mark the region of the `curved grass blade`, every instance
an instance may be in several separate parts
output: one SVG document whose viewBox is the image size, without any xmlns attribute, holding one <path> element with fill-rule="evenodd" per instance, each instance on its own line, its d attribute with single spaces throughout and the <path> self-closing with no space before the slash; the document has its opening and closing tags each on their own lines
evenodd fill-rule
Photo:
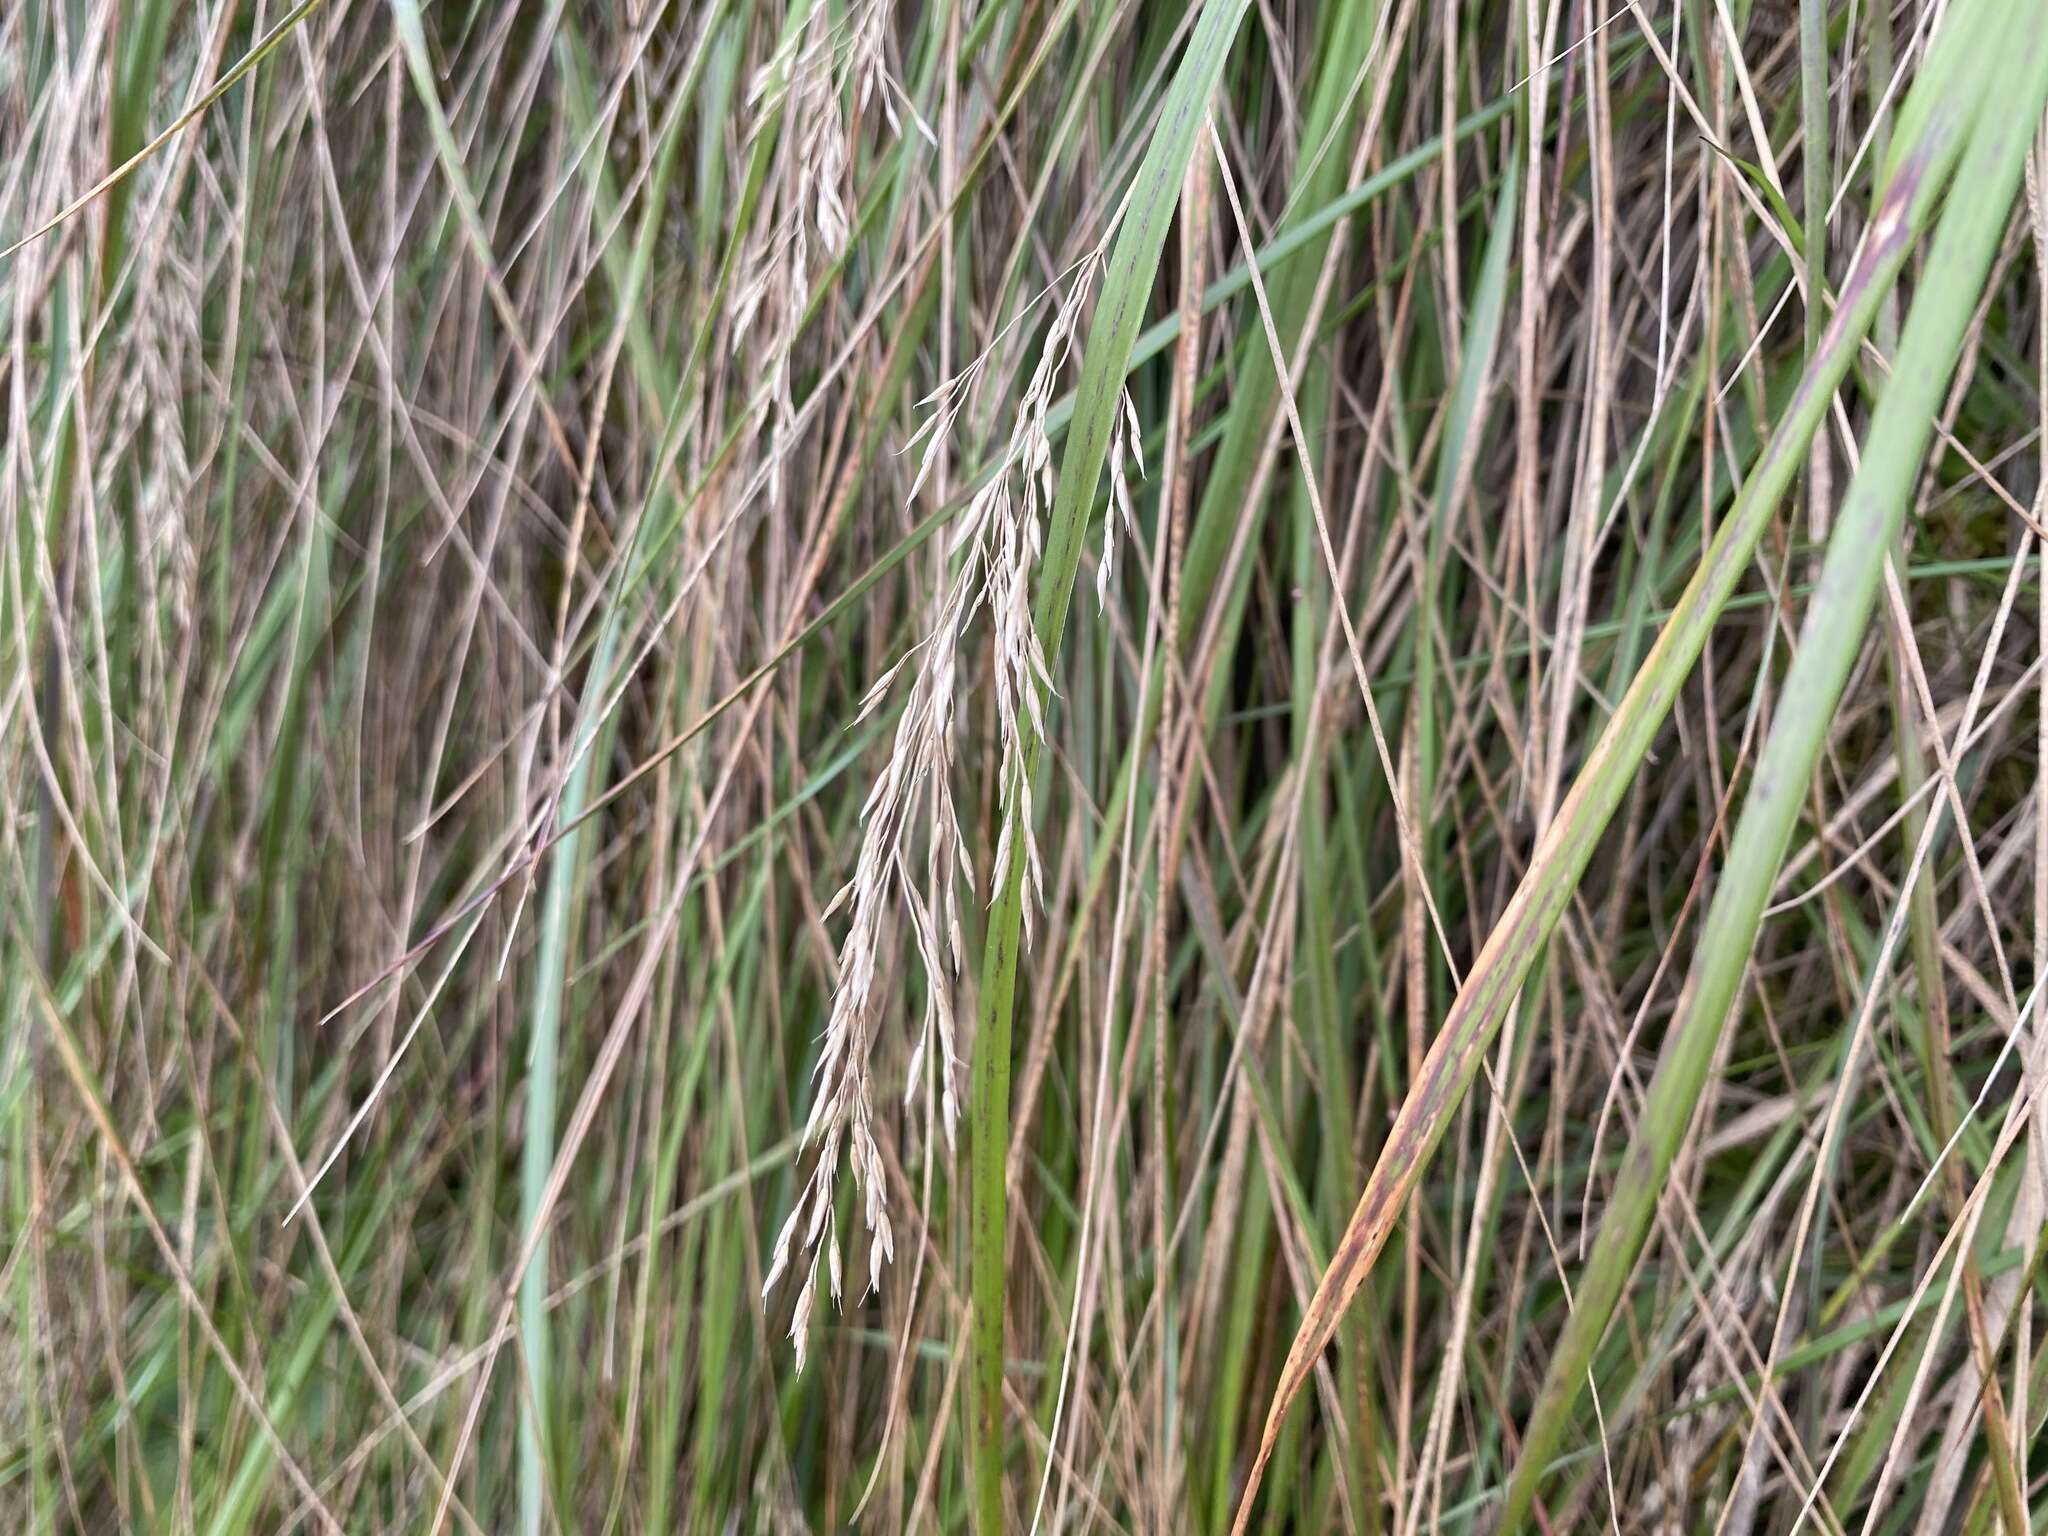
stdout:
<svg viewBox="0 0 2048 1536">
<path fill-rule="evenodd" d="M 1286 1414 L 1375 1262 L 1517 993 L 1572 893 L 1782 496 L 1799 471 L 1816 430 L 1961 152 L 1979 96 L 1952 88 L 1981 51 L 1977 45 L 2012 19 L 1998 0 L 1965 1 L 1953 10 L 1904 109 L 1886 185 L 1866 240 L 1842 287 L 1837 310 L 1780 424 L 1542 840 L 1521 883 L 1478 956 L 1398 1114 L 1331 1263 L 1317 1287 L 1284 1362 L 1232 1531 L 1247 1530 L 1263 1471 L 1277 1443 Z"/>
<path fill-rule="evenodd" d="M 1868 430 L 1865 454 L 1841 510 L 1794 658 L 1716 889 L 1677 1015 L 1668 1033 L 1635 1136 L 1625 1155 L 1567 1325 L 1531 1417 L 1499 1531 L 1510 1536 L 1528 1515 L 1543 1468 L 1565 1430 L 1593 1355 L 1638 1253 L 1715 1054 L 1847 675 L 1863 643 L 1887 552 L 1894 547 L 1945 390 L 1964 342 L 1992 256 L 2003 233 L 2048 85 L 2048 39 L 2035 34 L 2020 43 L 2016 26 L 1985 57 L 1985 88 L 1965 96 L 2002 103 L 1981 115 L 1929 252 L 1929 278 L 1913 305 L 1890 379 Z"/>
</svg>

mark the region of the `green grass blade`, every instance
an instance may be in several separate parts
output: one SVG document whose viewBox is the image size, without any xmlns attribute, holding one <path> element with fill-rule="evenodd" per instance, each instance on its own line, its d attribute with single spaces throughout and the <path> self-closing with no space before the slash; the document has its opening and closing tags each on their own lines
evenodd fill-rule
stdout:
<svg viewBox="0 0 2048 1536">
<path fill-rule="evenodd" d="M 1139 333 L 1183 177 L 1248 0 L 1206 0 L 1134 181 L 1117 239 L 1106 264 L 1058 479 L 1032 617 L 1049 666 L 1055 664 L 1133 344 Z M 984 947 L 970 1105 L 971 1183 L 972 1409 L 976 1530 L 986 1536 L 1004 1531 L 1002 1394 L 1008 1210 L 1005 1170 L 1008 1151 L 1011 1036 L 1025 859 L 1012 859 L 992 911 Z M 1027 725 L 1022 775 L 1028 782 L 1037 772 L 1040 744 Z M 1012 795 L 1006 815 L 1015 816 L 1022 800 Z M 1013 824 L 1012 836 L 1030 835 Z"/>
</svg>

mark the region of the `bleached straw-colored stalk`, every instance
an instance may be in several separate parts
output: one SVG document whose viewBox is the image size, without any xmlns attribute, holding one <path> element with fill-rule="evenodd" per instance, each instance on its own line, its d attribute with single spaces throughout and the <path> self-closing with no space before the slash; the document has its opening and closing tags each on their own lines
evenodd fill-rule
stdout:
<svg viewBox="0 0 2048 1536">
<path fill-rule="evenodd" d="M 858 70 L 863 98 L 886 76 L 882 53 L 887 4 L 874 0 L 863 8 L 842 68 L 838 44 L 823 6 L 816 10 L 753 78 L 747 94 L 757 136 L 779 110 L 783 125 L 767 195 L 772 201 L 771 215 L 759 221 L 746 251 L 732 305 L 731 343 L 736 360 L 758 369 L 765 355 L 769 378 L 768 505 L 780 501 L 782 470 L 798 428 L 791 364 L 810 290 L 813 241 L 829 260 L 845 249 L 851 227 L 843 195 L 851 161 L 848 126 L 840 104 L 846 71 Z"/>
</svg>

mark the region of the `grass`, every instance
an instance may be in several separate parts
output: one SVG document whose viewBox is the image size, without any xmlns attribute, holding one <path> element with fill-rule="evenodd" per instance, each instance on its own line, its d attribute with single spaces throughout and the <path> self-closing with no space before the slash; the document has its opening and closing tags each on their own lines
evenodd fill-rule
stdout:
<svg viewBox="0 0 2048 1536">
<path fill-rule="evenodd" d="M 41 0 L 0 19 L 0 1522 L 26 1532 L 1044 1530 L 2009 1532 L 2048 1524 L 2040 986 L 2048 970 L 2048 607 L 2041 598 L 2048 48 L 2023 0 L 1248 5 L 720 0 L 700 7 Z"/>
</svg>

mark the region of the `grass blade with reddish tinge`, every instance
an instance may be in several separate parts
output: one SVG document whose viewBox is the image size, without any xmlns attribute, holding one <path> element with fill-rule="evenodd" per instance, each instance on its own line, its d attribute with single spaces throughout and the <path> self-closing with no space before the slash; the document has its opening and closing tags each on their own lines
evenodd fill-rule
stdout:
<svg viewBox="0 0 2048 1536">
<path fill-rule="evenodd" d="M 1974 8 L 1956 7 L 1904 114 L 1888 187 L 1821 345 L 1761 458 L 1531 860 L 1530 867 L 1473 965 L 1393 1124 L 1328 1270 L 1321 1278 L 1286 1357 L 1233 1527 L 1247 1529 L 1263 1472 L 1290 1407 L 1376 1260 L 1525 978 L 1567 902 L 1783 494 L 1800 470 L 1807 447 L 1962 150 L 1974 98 L 1948 90 L 1970 30 L 1993 12 L 1993 0 L 1980 0 Z"/>
<path fill-rule="evenodd" d="M 1806 616 L 1800 642 L 1723 866 L 1678 1013 L 1670 1026 L 1637 1131 L 1625 1155 L 1571 1311 L 1528 1424 L 1500 1530 L 1506 1536 L 1521 1528 L 1553 1450 L 1565 1432 L 1593 1355 L 1635 1260 L 1712 1063 L 1845 680 L 1864 639 L 1887 553 L 1895 544 L 1944 392 L 1965 341 L 1993 253 L 2005 230 L 2034 128 L 2048 93 L 2048 38 L 2022 28 L 2015 10 L 1996 21 L 1987 5 L 1974 14 L 1983 21 L 1980 88 L 1963 99 L 2000 102 L 2000 109 L 1980 114 L 1929 253 L 1929 277 L 1919 291 Z"/>
</svg>

